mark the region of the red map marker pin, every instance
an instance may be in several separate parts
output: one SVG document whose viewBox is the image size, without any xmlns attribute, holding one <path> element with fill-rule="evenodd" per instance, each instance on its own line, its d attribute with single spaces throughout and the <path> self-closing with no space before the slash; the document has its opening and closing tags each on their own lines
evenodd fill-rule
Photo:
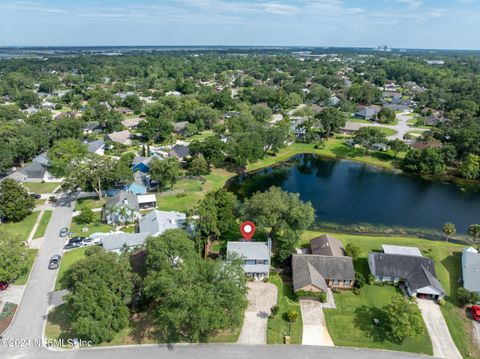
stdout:
<svg viewBox="0 0 480 359">
<path fill-rule="evenodd" d="M 251 240 L 255 232 L 255 228 L 256 230 L 254 223 L 249 221 L 244 221 L 240 226 L 240 231 L 245 240 Z"/>
</svg>

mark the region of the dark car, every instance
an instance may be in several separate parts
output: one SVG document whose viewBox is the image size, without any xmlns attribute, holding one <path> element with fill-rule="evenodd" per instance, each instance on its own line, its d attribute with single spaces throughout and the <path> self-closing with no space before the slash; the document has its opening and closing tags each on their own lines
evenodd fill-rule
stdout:
<svg viewBox="0 0 480 359">
<path fill-rule="evenodd" d="M 82 247 L 82 244 L 78 243 L 67 243 L 64 247 L 65 250 L 74 249 Z"/>
<path fill-rule="evenodd" d="M 8 283 L 4 282 L 0 282 L 0 291 L 3 291 L 7 289 L 9 285 Z"/>
<path fill-rule="evenodd" d="M 68 234 L 68 229 L 67 227 L 63 227 L 60 231 L 59 235 L 61 236 L 59 237 L 66 237 Z"/>
<path fill-rule="evenodd" d="M 82 244 L 84 242 L 85 238 L 86 237 L 73 237 L 68 240 L 68 243 L 71 244 L 75 243 Z"/>
<path fill-rule="evenodd" d="M 49 262 L 49 264 L 48 268 L 51 269 L 58 269 L 61 257 L 60 255 L 55 255 L 53 256 L 52 256 Z"/>
<path fill-rule="evenodd" d="M 41 195 L 36 193 L 31 193 L 30 196 L 35 199 L 40 199 L 41 197 Z"/>
</svg>

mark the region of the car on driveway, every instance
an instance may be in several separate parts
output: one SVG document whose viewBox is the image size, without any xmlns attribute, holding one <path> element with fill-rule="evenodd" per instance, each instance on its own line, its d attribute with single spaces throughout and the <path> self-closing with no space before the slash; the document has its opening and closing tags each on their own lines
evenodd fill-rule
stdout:
<svg viewBox="0 0 480 359">
<path fill-rule="evenodd" d="M 9 285 L 7 282 L 0 282 L 0 291 L 3 291 L 7 289 Z"/>
<path fill-rule="evenodd" d="M 58 269 L 60 262 L 61 256 L 59 255 L 55 255 L 50 258 L 48 269 Z"/>
<path fill-rule="evenodd" d="M 475 321 L 480 321 L 480 306 L 478 305 L 474 305 L 470 308 L 472 316 Z"/>
<path fill-rule="evenodd" d="M 84 242 L 85 238 L 86 237 L 73 237 L 68 240 L 68 243 L 72 244 L 75 243 L 82 244 Z"/>
<path fill-rule="evenodd" d="M 63 227 L 60 231 L 59 235 L 61 236 L 59 237 L 65 237 L 67 236 L 69 232 L 67 227 Z"/>
<path fill-rule="evenodd" d="M 41 195 L 37 193 L 30 193 L 30 196 L 33 198 L 39 200 L 37 199 L 41 199 Z"/>
</svg>

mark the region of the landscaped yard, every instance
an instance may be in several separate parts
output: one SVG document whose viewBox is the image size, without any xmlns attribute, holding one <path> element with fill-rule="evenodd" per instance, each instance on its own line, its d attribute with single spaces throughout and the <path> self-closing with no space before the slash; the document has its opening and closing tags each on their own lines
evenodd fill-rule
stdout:
<svg viewBox="0 0 480 359">
<path fill-rule="evenodd" d="M 39 215 L 40 211 L 34 211 L 29 215 L 19 222 L 8 222 L 0 224 L 0 230 L 1 230 L 10 235 L 18 237 L 20 240 L 25 241 L 27 240 L 30 234 Z"/>
<path fill-rule="evenodd" d="M 291 340 L 291 344 L 301 344 L 302 342 L 303 325 L 300 307 L 298 300 L 295 298 L 292 285 L 288 283 L 285 283 L 279 275 L 275 273 L 271 273 L 269 281 L 277 286 L 278 290 L 278 299 L 277 304 L 279 307 L 279 311 L 275 318 L 269 318 L 267 326 L 267 344 L 280 344 L 284 343 L 284 337 L 290 334 Z M 290 325 L 283 317 L 283 314 L 291 310 L 297 311 L 299 315 L 298 320 Z"/>
<path fill-rule="evenodd" d="M 85 252 L 88 247 L 80 247 L 82 248 L 75 249 L 65 252 L 61 260 L 55 285 L 55 291 L 61 290 L 65 288 L 63 281 L 64 276 L 67 270 L 76 262 L 81 259 L 85 257 Z"/>
<path fill-rule="evenodd" d="M 45 210 L 43 214 L 38 226 L 33 237 L 35 239 L 43 237 L 45 234 L 45 232 L 53 212 L 52 210 Z"/>
<path fill-rule="evenodd" d="M 398 132 L 391 128 L 377 126 L 377 128 L 379 128 L 381 132 L 385 134 L 385 136 L 392 136 L 396 134 Z"/>
<path fill-rule="evenodd" d="M 101 201 L 97 198 L 86 198 L 78 199 L 75 204 L 75 210 L 80 210 L 83 208 L 88 208 L 93 209 L 98 208 L 102 208 L 105 203 L 107 199 L 107 198 L 103 197 Z"/>
<path fill-rule="evenodd" d="M 24 182 L 23 185 L 28 188 L 31 192 L 34 192 L 39 194 L 52 193 L 57 187 L 61 185 L 61 183 L 57 182 Z"/>
<path fill-rule="evenodd" d="M 203 131 L 193 136 L 187 138 L 186 141 L 190 142 L 190 143 L 194 141 L 202 141 L 209 137 L 213 136 L 214 135 L 213 131 L 209 130 L 205 130 L 207 131 Z"/>
<path fill-rule="evenodd" d="M 332 235 L 342 241 L 345 246 L 349 243 L 356 244 L 361 250 L 360 258 L 355 261 L 355 265 L 356 269 L 364 273 L 369 273 L 368 264 L 366 258 L 369 251 L 376 250 L 380 250 L 382 244 L 391 244 L 411 246 L 416 246 L 421 250 L 424 256 L 432 258 L 435 262 L 435 267 L 437 275 L 447 294 L 445 299 L 446 303 L 441 309 L 455 343 L 457 347 L 466 359 L 471 353 L 473 357 L 480 357 L 480 351 L 474 342 L 472 330 L 473 326 L 471 319 L 467 318 L 464 310 L 457 306 L 456 292 L 459 286 L 459 279 L 461 276 L 461 251 L 464 246 L 459 244 L 449 243 L 442 241 L 435 241 L 411 237 L 377 236 L 354 235 L 337 233 L 332 233 Z M 325 232 L 306 231 L 302 237 L 302 244 L 306 244 L 311 239 Z M 377 345 L 372 342 L 365 342 L 366 339 L 356 344 L 348 344 L 355 346 L 360 346 L 367 343 Z M 327 321 L 331 321 L 331 317 L 336 315 L 326 311 Z M 358 329 L 355 324 L 351 321 L 352 331 Z M 336 338 L 332 334 L 332 338 L 337 345 Z M 360 297 L 365 297 L 363 289 Z M 346 345 L 342 340 L 339 345 Z M 385 287 L 375 287 L 376 289 Z"/>
</svg>

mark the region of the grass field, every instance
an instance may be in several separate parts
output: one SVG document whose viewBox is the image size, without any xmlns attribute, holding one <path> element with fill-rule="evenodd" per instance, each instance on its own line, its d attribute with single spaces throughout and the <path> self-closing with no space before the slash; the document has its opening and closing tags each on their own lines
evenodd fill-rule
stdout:
<svg viewBox="0 0 480 359">
<path fill-rule="evenodd" d="M 360 256 L 355 262 L 355 268 L 364 273 L 369 273 L 368 265 L 366 257 L 369 251 L 381 249 L 381 244 L 391 244 L 411 246 L 416 246 L 421 250 L 423 255 L 434 260 L 437 275 L 447 294 L 445 298 L 446 303 L 441 309 L 455 343 L 457 347 L 465 358 L 469 357 L 480 358 L 480 350 L 475 345 L 472 332 L 473 328 L 471 320 L 465 316 L 465 311 L 457 306 L 456 292 L 459 286 L 459 279 L 461 275 L 461 253 L 463 245 L 438 241 L 434 241 L 411 237 L 379 236 L 355 235 L 336 233 L 331 234 L 342 241 L 345 246 L 349 243 L 356 244 L 361 250 Z M 302 236 L 302 244 L 306 245 L 309 240 L 324 232 L 306 231 Z M 332 326 L 335 321 L 333 311 L 326 311 L 327 322 Z M 360 338 L 358 344 L 352 346 L 377 345 L 377 343 L 369 342 Z M 334 332 L 331 339 L 337 344 Z M 337 338 L 341 344 L 347 339 Z M 358 329 L 351 323 L 352 331 Z"/>
<path fill-rule="evenodd" d="M 97 232 L 108 232 L 112 231 L 112 227 L 105 223 L 101 222 L 101 212 L 95 212 L 95 222 L 88 224 L 81 224 L 77 223 L 74 216 L 70 229 L 70 231 L 75 235 L 85 237 Z M 87 231 L 83 231 L 84 227 L 88 229 Z"/>
<path fill-rule="evenodd" d="M 43 237 L 45 234 L 45 232 L 53 212 L 52 210 L 45 210 L 43 214 L 38 226 L 33 237 L 35 239 Z"/>
<path fill-rule="evenodd" d="M 197 141 L 202 141 L 209 137 L 213 136 L 214 135 L 213 131 L 209 130 L 205 130 L 207 131 L 203 131 L 193 136 L 187 138 L 184 140 L 190 142 Z"/>
<path fill-rule="evenodd" d="M 40 213 L 39 211 L 34 211 L 29 215 L 19 222 L 8 222 L 0 224 L 0 230 L 1 230 L 10 235 L 18 237 L 19 239 L 23 241 L 27 240 L 29 236 Z"/>
<path fill-rule="evenodd" d="M 26 268 L 29 268 L 23 272 L 16 280 L 14 284 L 17 285 L 25 285 L 27 282 L 29 275 L 30 272 L 35 261 L 38 251 L 39 250 L 35 249 L 30 248 L 29 250 L 28 248 L 27 264 Z"/>
<path fill-rule="evenodd" d="M 98 208 L 102 208 L 105 203 L 107 199 L 105 197 L 101 200 L 94 198 L 86 198 L 78 199 L 75 204 L 75 210 L 81 210 L 81 208 L 88 208 L 93 209 Z"/>
<path fill-rule="evenodd" d="M 34 192 L 40 194 L 51 193 L 62 183 L 56 182 L 24 182 L 23 185 L 28 188 L 31 192 Z"/>
<path fill-rule="evenodd" d="M 377 166 L 390 169 L 395 167 L 395 159 L 391 151 L 383 152 L 375 152 L 365 153 L 365 151 L 346 145 L 344 139 L 329 139 L 323 148 L 314 148 L 314 144 L 299 143 L 295 143 L 283 149 L 276 155 L 267 157 L 247 166 L 247 170 L 254 170 L 270 166 L 282 161 L 284 161 L 295 155 L 303 153 L 308 153 L 315 154 L 331 158 L 348 159 Z"/>
<path fill-rule="evenodd" d="M 300 304 L 294 295 L 292 285 L 285 283 L 279 275 L 275 273 L 271 273 L 270 276 L 269 281 L 277 286 L 278 290 L 278 297 L 277 304 L 279 307 L 279 311 L 275 318 L 269 318 L 267 326 L 267 344 L 283 344 L 285 336 L 290 334 L 291 340 L 291 344 L 301 344 L 302 340 L 303 324 L 301 316 Z M 298 312 L 299 316 L 297 321 L 291 324 L 291 328 L 289 328 L 289 323 L 283 319 L 282 315 L 291 310 Z"/>
<path fill-rule="evenodd" d="M 382 133 L 384 133 L 386 137 L 391 136 L 392 136 L 396 134 L 398 132 L 394 130 L 395 129 L 384 127 L 378 127 Z"/>
</svg>

